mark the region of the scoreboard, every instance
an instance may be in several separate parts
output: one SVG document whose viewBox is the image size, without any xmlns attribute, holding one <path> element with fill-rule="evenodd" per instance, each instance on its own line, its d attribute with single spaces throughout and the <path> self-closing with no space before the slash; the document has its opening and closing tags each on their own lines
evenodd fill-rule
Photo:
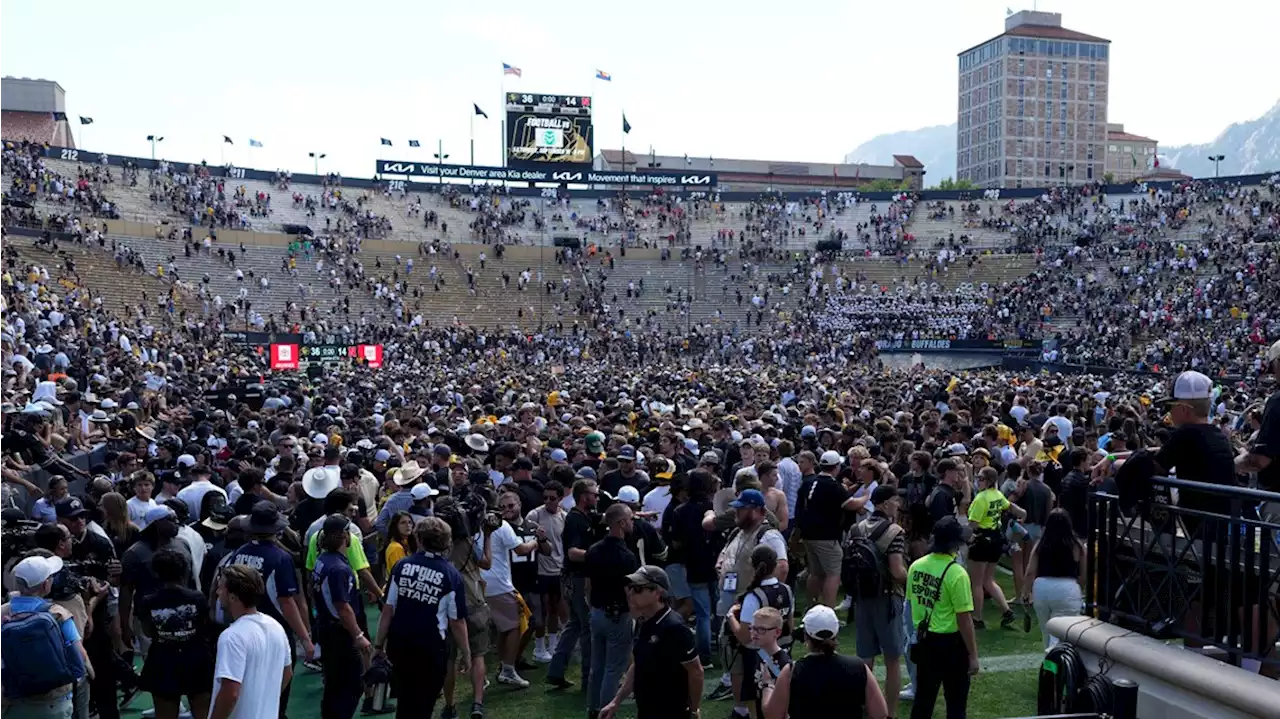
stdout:
<svg viewBox="0 0 1280 719">
<path fill-rule="evenodd" d="M 590 169 L 593 157 L 592 102 L 590 96 L 507 92 L 505 97 L 507 166 L 520 169 Z"/>
</svg>

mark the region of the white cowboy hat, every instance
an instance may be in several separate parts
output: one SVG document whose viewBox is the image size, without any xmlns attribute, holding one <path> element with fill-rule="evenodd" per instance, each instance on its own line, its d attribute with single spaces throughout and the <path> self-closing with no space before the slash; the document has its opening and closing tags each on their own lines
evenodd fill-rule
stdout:
<svg viewBox="0 0 1280 719">
<path fill-rule="evenodd" d="M 411 460 L 395 471 L 392 476 L 393 482 L 398 486 L 404 486 L 411 483 L 426 472 L 415 460 Z"/>
<path fill-rule="evenodd" d="M 320 499 L 327 497 L 329 493 L 341 486 L 341 475 L 338 467 L 323 466 L 310 469 L 305 472 L 302 478 L 304 492 L 310 497 Z"/>
</svg>

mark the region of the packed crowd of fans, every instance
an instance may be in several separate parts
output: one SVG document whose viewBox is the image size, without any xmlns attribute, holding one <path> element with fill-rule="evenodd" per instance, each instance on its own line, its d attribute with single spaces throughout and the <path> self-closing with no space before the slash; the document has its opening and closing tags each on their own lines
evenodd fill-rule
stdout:
<svg viewBox="0 0 1280 719">
<path fill-rule="evenodd" d="M 582 646 L 586 709 L 607 717 L 634 691 L 640 716 L 677 716 L 700 707 L 702 671 L 718 665 L 726 677 L 711 698 L 732 698 L 736 715 L 757 701 L 767 716 L 809 717 L 822 695 L 798 650 L 784 651 L 802 615 L 813 656 L 831 658 L 838 627 L 827 618 L 842 583 L 841 538 L 885 520 L 900 529 L 878 550 L 889 560 L 883 595 L 854 598 L 859 657 L 893 667 L 883 691 L 861 662 L 840 661 L 825 669 L 873 716 L 896 715 L 899 698 L 914 700 L 912 716 L 929 716 L 940 685 L 954 703 L 955 672 L 975 672 L 980 651 L 983 596 L 1000 605 L 1004 625 L 1016 622 L 1008 600 L 984 573 L 1000 555 L 981 543 L 969 548 L 969 602 L 954 596 L 954 642 L 930 645 L 909 688 L 897 667 L 912 632 L 877 618 L 881 609 L 920 620 L 915 574 L 946 570 L 930 563 L 963 543 L 957 510 L 990 536 L 988 520 L 1007 513 L 1036 526 L 1066 526 L 1066 552 L 1041 575 L 1018 578 L 1018 600 L 1036 604 L 1040 622 L 1071 605 L 1033 596 L 1032 579 L 1074 580 L 1071 525 L 1083 526 L 1084 476 L 1105 481 L 1118 448 L 1150 446 L 1175 453 L 1184 425 L 1213 427 L 1215 446 L 1267 484 L 1278 470 L 1249 457 L 1275 457 L 1280 408 L 1252 380 L 1280 356 L 1280 270 L 1274 244 L 1241 243 L 1238 230 L 1265 225 L 1267 214 L 1224 209 L 1274 201 L 1243 194 L 1222 200 L 1224 220 L 1200 246 L 1146 239 L 1125 254 L 1106 244 L 1043 255 L 1040 271 L 1022 281 L 946 294 L 827 294 L 816 255 L 796 258 L 789 281 L 808 285 L 801 323 L 758 335 L 694 326 L 644 336 L 604 322 L 561 324 L 534 334 L 414 321 L 402 312 L 350 324 L 330 314 L 286 317 L 288 329 L 338 342 L 383 344 L 383 368 L 343 361 L 318 374 L 269 373 L 263 351 L 222 338 L 228 315 L 139 312 L 117 317 L 90 300 L 49 254 L 6 248 L 4 274 L 4 506 L 31 543 L 8 568 L 14 612 L 41 611 L 47 597 L 67 639 L 83 653 L 62 682 L 37 693 L 46 716 L 111 717 L 138 689 L 151 692 L 160 719 L 189 710 L 222 717 L 241 704 L 258 717 L 288 706 L 292 662 L 319 658 L 327 711 L 338 717 L 379 708 L 363 677 L 389 676 L 400 716 L 427 716 L 441 694 L 449 717 L 467 695 L 472 719 L 484 716 L 486 676 L 519 689 L 545 663 L 547 683 L 563 690 L 575 646 Z M 1208 374 L 1167 418 L 1162 381 L 1149 375 L 1041 376 L 984 370 L 960 377 L 935 371 L 888 372 L 879 366 L 873 340 L 889 336 L 1003 334 L 1056 313 L 1081 317 L 1052 350 L 1062 358 L 1171 370 L 1198 368 Z M 394 302 L 403 296 L 400 257 L 368 278 L 351 245 L 326 240 L 292 247 L 277 272 L 291 273 L 300 259 Z M 764 243 L 787 226 L 785 205 L 751 208 L 750 233 Z M 196 173 L 186 187 L 238 214 L 240 205 Z M 646 661 L 632 638 L 632 617 L 670 655 Z M 720 270 L 755 282 L 762 302 L 777 282 L 722 259 Z M 606 281 L 584 281 L 583 308 L 604 304 Z M 470 669 L 470 693 L 458 693 L 448 650 Z M 420 249 L 423 265 L 457 258 L 445 244 Z M 656 223 L 679 221 L 666 207 L 633 210 Z M 1036 483 L 1048 481 L 1063 510 L 1056 514 Z M 778 672 L 750 650 L 766 646 Z M 687 673 L 692 691 L 670 691 Z M 230 269 L 239 253 L 218 247 Z M 191 235 L 193 252 L 213 251 Z"/>
</svg>

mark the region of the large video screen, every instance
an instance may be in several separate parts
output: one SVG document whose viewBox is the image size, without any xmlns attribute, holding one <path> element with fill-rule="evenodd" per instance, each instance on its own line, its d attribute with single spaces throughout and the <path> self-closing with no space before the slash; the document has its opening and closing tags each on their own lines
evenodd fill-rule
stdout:
<svg viewBox="0 0 1280 719">
<path fill-rule="evenodd" d="M 589 169 L 593 160 L 592 111 L 591 98 L 586 96 L 525 93 L 506 93 L 507 166 L 517 168 L 536 169 L 551 166 L 567 169 Z"/>
</svg>

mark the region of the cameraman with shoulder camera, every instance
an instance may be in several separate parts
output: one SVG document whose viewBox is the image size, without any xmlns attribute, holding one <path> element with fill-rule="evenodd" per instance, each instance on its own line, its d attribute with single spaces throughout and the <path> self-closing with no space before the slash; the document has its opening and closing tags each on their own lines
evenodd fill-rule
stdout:
<svg viewBox="0 0 1280 719">
<path fill-rule="evenodd" d="M 473 689 L 472 719 L 482 719 L 486 674 L 484 656 L 489 650 L 489 630 L 490 612 L 485 600 L 481 572 L 493 566 L 492 534 L 501 524 L 501 518 L 490 510 L 492 491 L 488 473 L 472 460 L 468 460 L 469 470 L 466 475 L 456 475 L 451 495 L 441 497 L 435 507 L 436 515 L 450 525 L 452 538 L 448 560 L 460 574 L 465 592 L 470 665 L 457 665 L 458 672 L 470 673 Z M 452 719 L 458 716 L 454 705 L 456 673 L 448 670 L 443 686 L 444 708 L 441 715 L 443 719 Z M 452 635 L 446 639 L 449 661 L 466 657 L 467 651 L 460 652 Z"/>
</svg>

